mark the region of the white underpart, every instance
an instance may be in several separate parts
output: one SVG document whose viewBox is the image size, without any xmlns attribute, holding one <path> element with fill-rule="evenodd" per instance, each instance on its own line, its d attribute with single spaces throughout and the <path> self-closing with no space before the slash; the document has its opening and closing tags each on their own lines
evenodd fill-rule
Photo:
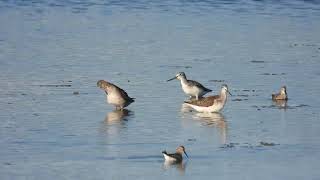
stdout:
<svg viewBox="0 0 320 180">
<path fill-rule="evenodd" d="M 181 79 L 181 83 L 183 91 L 188 95 L 190 96 L 197 97 L 202 97 L 200 96 L 204 95 L 204 91 L 200 88 L 196 86 L 188 86 L 186 80 Z"/>
<path fill-rule="evenodd" d="M 110 92 L 112 93 L 108 93 L 107 98 L 107 102 L 116 106 L 122 106 L 124 103 L 123 97 L 122 99 L 121 96 L 120 96 L 115 92 Z"/>
<path fill-rule="evenodd" d="M 171 157 L 166 154 L 163 153 L 163 155 L 165 159 L 165 161 L 171 162 L 175 162 L 176 160 L 176 159 Z"/>
<path fill-rule="evenodd" d="M 214 101 L 213 105 L 207 107 L 203 106 L 197 106 L 192 104 L 184 103 L 186 104 L 194 109 L 199 112 L 211 113 L 212 112 L 218 112 L 223 109 L 224 105 L 226 104 L 227 98 L 227 89 L 224 89 L 224 87 L 221 91 L 219 100 L 218 103 L 216 98 L 215 103 Z"/>
<path fill-rule="evenodd" d="M 198 106 L 186 103 L 186 104 L 194 109 L 199 112 L 211 113 L 212 112 L 218 112 L 223 109 L 223 108 L 225 104 L 226 103 L 218 103 L 211 106 L 207 107 Z"/>
</svg>

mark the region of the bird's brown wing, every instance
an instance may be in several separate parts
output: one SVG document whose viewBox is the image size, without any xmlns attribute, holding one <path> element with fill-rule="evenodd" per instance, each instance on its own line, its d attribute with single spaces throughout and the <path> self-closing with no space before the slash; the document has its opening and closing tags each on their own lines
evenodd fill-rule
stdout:
<svg viewBox="0 0 320 180">
<path fill-rule="evenodd" d="M 215 100 L 219 98 L 219 96 L 217 95 L 213 96 L 211 96 L 202 98 L 198 100 L 186 101 L 185 102 L 185 103 L 198 106 L 207 107 L 211 106 L 213 105 Z"/>
<path fill-rule="evenodd" d="M 133 100 L 134 98 L 129 97 L 129 96 L 126 91 L 125 91 L 119 87 L 115 85 L 114 85 L 119 91 L 124 98 L 125 96 L 125 100 L 126 99 L 130 100 L 128 99 Z"/>
</svg>

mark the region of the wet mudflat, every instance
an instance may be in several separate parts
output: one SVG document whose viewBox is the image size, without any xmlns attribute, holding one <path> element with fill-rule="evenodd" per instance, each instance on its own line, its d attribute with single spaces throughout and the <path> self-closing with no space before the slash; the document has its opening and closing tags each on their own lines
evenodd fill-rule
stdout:
<svg viewBox="0 0 320 180">
<path fill-rule="evenodd" d="M 176 179 L 213 179 L 315 179 L 319 178 L 320 140 L 319 106 L 320 78 L 320 5 L 313 1 L 283 1 L 279 2 L 253 1 L 151 1 L 117 2 L 87 1 L 81 2 L 67 1 L 30 2 L 26 1 L 0 1 L 0 161 L 0 179 L 7 179 Z M 198 113 L 182 105 L 187 98 L 183 93 L 178 81 L 165 82 L 179 71 L 185 72 L 188 78 L 197 80 L 217 94 L 222 83 L 228 84 L 232 94 L 222 112 L 214 114 Z M 99 79 L 109 80 L 127 91 L 136 101 L 124 111 L 117 111 L 110 105 L 106 104 L 104 92 L 95 86 Z M 190 158 L 182 164 L 171 166 L 163 163 L 162 150 L 173 152 L 178 145 L 184 145 Z M 282 85 L 286 85 L 289 97 L 288 102 L 272 102 L 271 93 L 278 92 Z"/>
</svg>

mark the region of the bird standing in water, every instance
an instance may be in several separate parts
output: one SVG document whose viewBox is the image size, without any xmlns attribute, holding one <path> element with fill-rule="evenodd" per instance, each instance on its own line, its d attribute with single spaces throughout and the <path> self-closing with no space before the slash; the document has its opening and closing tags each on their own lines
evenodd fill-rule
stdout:
<svg viewBox="0 0 320 180">
<path fill-rule="evenodd" d="M 211 96 L 202 98 L 198 100 L 185 101 L 185 105 L 186 104 L 192 108 L 199 112 L 204 112 L 209 113 L 214 112 L 218 112 L 223 109 L 223 108 L 226 103 L 227 99 L 227 96 L 228 92 L 231 96 L 231 94 L 228 89 L 228 86 L 224 84 L 221 88 L 220 95 Z"/>
<path fill-rule="evenodd" d="M 185 73 L 183 72 L 179 72 L 176 76 L 166 81 L 170 81 L 176 79 L 180 80 L 183 91 L 192 98 L 192 97 L 196 97 L 197 100 L 201 97 L 207 93 L 212 91 L 212 90 L 205 87 L 203 85 L 196 81 L 190 80 L 187 79 Z"/>
<path fill-rule="evenodd" d="M 113 105 L 118 109 L 122 110 L 133 102 L 134 102 L 134 98 L 129 97 L 129 96 L 124 90 L 113 84 L 104 80 L 100 80 L 97 82 L 97 86 L 104 90 L 107 95 L 107 101 L 108 103 Z"/>
</svg>

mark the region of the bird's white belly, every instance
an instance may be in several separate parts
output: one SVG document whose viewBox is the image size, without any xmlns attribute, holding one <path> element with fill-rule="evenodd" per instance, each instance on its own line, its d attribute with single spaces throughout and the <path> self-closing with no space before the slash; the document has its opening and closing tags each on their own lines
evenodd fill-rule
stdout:
<svg viewBox="0 0 320 180">
<path fill-rule="evenodd" d="M 175 162 L 176 160 L 176 159 L 169 156 L 165 154 L 163 154 L 163 155 L 165 159 L 165 161 L 171 162 Z"/>
<path fill-rule="evenodd" d="M 199 88 L 198 88 L 195 86 L 190 86 L 182 84 L 182 88 L 184 92 L 188 95 L 193 96 L 199 95 L 201 93 Z"/>
<path fill-rule="evenodd" d="M 120 97 L 112 93 L 110 94 L 108 94 L 107 98 L 107 102 L 114 105 L 119 106 L 123 104 L 124 102 L 123 98 Z"/>
<path fill-rule="evenodd" d="M 211 106 L 207 107 L 200 106 L 196 106 L 191 104 L 187 104 L 194 109 L 199 112 L 204 112 L 209 113 L 214 112 L 218 112 L 223 109 L 223 108 L 225 104 L 221 103 L 218 103 Z"/>
</svg>

